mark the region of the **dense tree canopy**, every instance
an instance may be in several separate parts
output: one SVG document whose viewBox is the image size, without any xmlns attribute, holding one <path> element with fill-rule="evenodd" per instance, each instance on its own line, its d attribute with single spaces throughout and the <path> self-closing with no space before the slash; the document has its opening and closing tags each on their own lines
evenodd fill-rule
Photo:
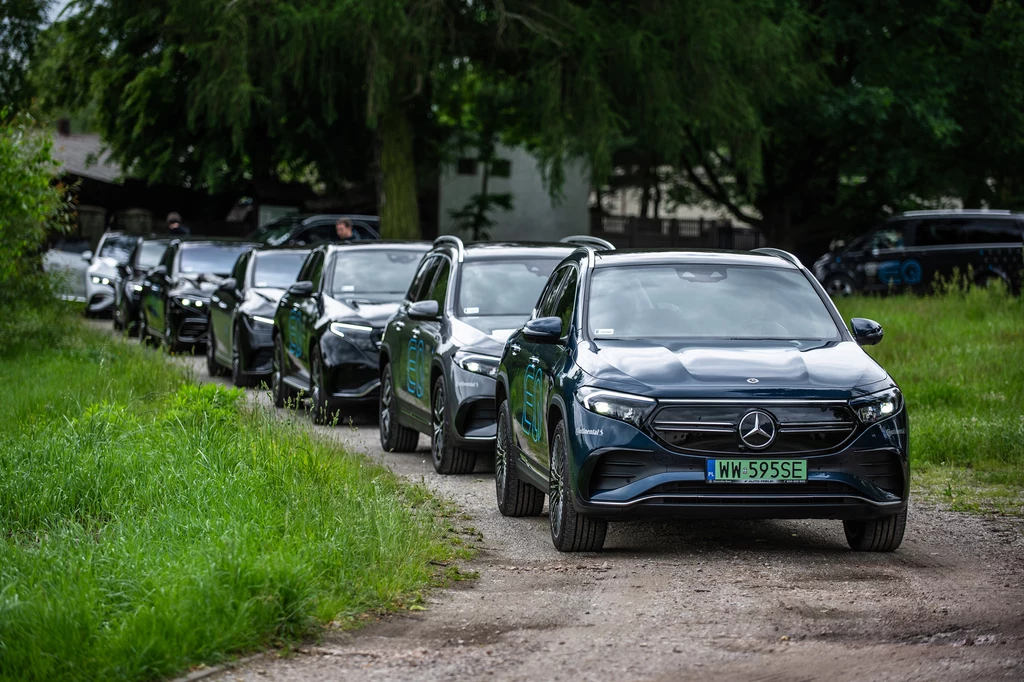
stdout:
<svg viewBox="0 0 1024 682">
<path fill-rule="evenodd" d="M 50 0 L 0 0 L 0 108 L 6 107 L 11 108 L 24 106 L 29 96 L 25 75 L 40 31 L 50 4 Z"/>
</svg>

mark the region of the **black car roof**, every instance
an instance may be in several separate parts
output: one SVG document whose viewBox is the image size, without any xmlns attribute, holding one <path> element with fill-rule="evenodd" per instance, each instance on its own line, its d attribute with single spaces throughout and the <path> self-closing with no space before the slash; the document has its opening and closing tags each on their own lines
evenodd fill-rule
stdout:
<svg viewBox="0 0 1024 682">
<path fill-rule="evenodd" d="M 1017 221 L 1016 222 L 1024 221 L 1024 213 L 1017 213 L 1006 210 L 972 209 L 939 209 L 931 210 L 910 211 L 891 217 L 890 221 L 926 218 L 953 219 L 965 217 L 982 217 L 987 219 Z"/>
<path fill-rule="evenodd" d="M 781 255 L 766 253 L 704 249 L 625 249 L 612 251 L 594 251 L 595 267 L 647 264 L 676 263 L 684 262 L 697 263 L 775 267 L 797 269 L 797 265 Z"/>
</svg>

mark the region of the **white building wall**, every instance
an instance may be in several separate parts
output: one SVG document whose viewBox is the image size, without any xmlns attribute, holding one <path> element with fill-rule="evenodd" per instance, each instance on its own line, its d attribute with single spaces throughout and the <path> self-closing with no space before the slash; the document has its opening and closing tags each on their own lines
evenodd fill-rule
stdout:
<svg viewBox="0 0 1024 682">
<path fill-rule="evenodd" d="M 511 193 L 513 197 L 513 211 L 493 210 L 490 216 L 496 223 L 489 233 L 492 240 L 543 241 L 556 241 L 561 237 L 577 234 L 589 234 L 589 180 L 581 165 L 575 164 L 566 168 L 566 178 L 560 198 L 552 200 L 543 183 L 537 161 L 525 149 L 500 146 L 498 156 L 511 162 L 510 178 L 497 178 L 492 175 L 489 181 L 489 194 Z M 458 230 L 450 212 L 463 208 L 472 195 L 480 191 L 483 168 L 479 163 L 475 175 L 460 175 L 455 164 L 442 169 L 439 202 L 439 234 L 457 234 L 466 240 L 472 236 Z M 466 156 L 473 156 L 473 151 L 467 151 Z"/>
</svg>

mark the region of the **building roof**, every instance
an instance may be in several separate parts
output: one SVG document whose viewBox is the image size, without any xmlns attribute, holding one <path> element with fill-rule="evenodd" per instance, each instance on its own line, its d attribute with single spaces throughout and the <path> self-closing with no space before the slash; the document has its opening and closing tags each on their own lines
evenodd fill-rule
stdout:
<svg viewBox="0 0 1024 682">
<path fill-rule="evenodd" d="M 62 163 L 62 172 L 109 183 L 119 183 L 122 172 L 121 168 L 110 156 L 109 152 L 105 150 L 99 134 L 73 134 L 71 135 L 55 135 L 53 156 Z"/>
</svg>

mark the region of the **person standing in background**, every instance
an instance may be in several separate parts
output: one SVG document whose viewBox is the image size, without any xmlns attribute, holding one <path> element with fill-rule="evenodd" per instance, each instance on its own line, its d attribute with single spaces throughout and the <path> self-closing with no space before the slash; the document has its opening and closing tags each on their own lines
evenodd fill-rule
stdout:
<svg viewBox="0 0 1024 682">
<path fill-rule="evenodd" d="M 168 214 L 166 221 L 169 234 L 176 237 L 186 236 L 190 234 L 190 230 L 182 221 L 180 214 L 176 212 L 172 212 Z"/>
</svg>

